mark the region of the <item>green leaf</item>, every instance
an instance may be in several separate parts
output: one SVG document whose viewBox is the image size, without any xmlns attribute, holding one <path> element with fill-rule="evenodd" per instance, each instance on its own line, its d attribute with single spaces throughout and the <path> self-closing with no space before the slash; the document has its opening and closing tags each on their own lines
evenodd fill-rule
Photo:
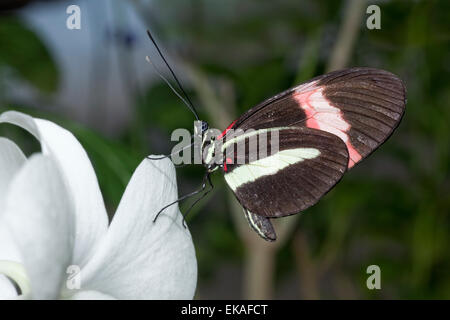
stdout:
<svg viewBox="0 0 450 320">
<path fill-rule="evenodd" d="M 37 88 L 48 93 L 55 91 L 57 88 L 59 80 L 59 75 L 57 67 L 49 51 L 39 37 L 31 30 L 26 27 L 21 20 L 12 16 L 9 16 L 0 18 L 0 67 L 10 67 L 22 78 L 30 83 Z"/>
</svg>

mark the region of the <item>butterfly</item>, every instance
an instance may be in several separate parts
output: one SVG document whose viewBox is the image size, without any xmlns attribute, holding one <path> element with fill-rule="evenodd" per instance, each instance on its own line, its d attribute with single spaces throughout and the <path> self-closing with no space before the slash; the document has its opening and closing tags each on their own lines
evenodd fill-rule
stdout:
<svg viewBox="0 0 450 320">
<path fill-rule="evenodd" d="M 387 140 L 398 126 L 405 112 L 406 100 L 406 88 L 401 79 L 388 71 L 373 68 L 359 67 L 330 72 L 317 77 L 278 94 L 249 109 L 219 134 L 211 133 L 207 122 L 201 121 L 195 132 L 201 136 L 201 157 L 206 173 L 200 189 L 182 197 L 161 209 L 153 220 L 167 207 L 204 190 L 207 182 L 211 186 L 196 203 L 212 190 L 211 173 L 221 170 L 228 185 L 241 205 L 251 228 L 266 241 L 276 241 L 276 235 L 271 219 L 297 214 L 314 205 L 339 182 L 345 173 L 367 157 Z M 159 76 L 164 80 L 199 120 L 196 110 L 148 30 L 149 36 L 182 92 L 184 99 L 158 71 Z"/>
<path fill-rule="evenodd" d="M 276 241 L 276 234 L 270 219 L 297 214 L 316 204 L 325 194 L 339 182 L 345 173 L 368 156 L 389 138 L 400 122 L 405 111 L 406 99 L 406 90 L 402 81 L 395 75 L 387 71 L 371 68 L 353 68 L 333 72 L 317 77 L 274 96 L 250 109 L 233 122 L 219 135 L 211 138 L 205 135 L 203 144 L 204 164 L 208 172 L 213 172 L 220 168 L 228 185 L 243 208 L 244 214 L 253 230 L 265 240 Z M 276 152 L 261 155 L 259 145 L 253 149 L 249 147 L 251 138 L 262 138 L 253 141 L 266 143 L 276 133 L 278 144 Z M 240 156 L 236 150 L 238 143 L 244 146 Z M 230 133 L 237 131 L 244 132 L 238 135 Z M 215 154 L 220 154 L 218 161 Z"/>
</svg>

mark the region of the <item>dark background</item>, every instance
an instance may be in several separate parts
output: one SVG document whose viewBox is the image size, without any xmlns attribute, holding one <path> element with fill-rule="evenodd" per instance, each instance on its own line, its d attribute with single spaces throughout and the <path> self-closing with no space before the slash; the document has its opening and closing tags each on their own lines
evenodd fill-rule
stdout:
<svg viewBox="0 0 450 320">
<path fill-rule="evenodd" d="M 280 238 L 274 245 L 253 236 L 219 173 L 213 177 L 216 188 L 210 196 L 194 208 L 187 221 L 196 247 L 199 268 L 197 299 L 277 298 L 300 299 L 350 298 L 365 299 L 450 298 L 450 181 L 449 177 L 450 155 L 450 85 L 450 1 L 307 1 L 291 0 L 269 1 L 246 0 L 136 1 L 79 1 L 1 1 L 0 10 L 0 111 L 14 109 L 52 120 L 73 132 L 84 146 L 94 164 L 108 209 L 112 216 L 131 174 L 145 155 L 167 153 L 172 149 L 170 134 L 176 128 L 192 128 L 193 117 L 144 60 L 148 54 L 161 70 L 166 71 L 145 33 L 150 28 L 191 96 L 202 118 L 215 127 L 223 128 L 238 115 L 260 101 L 294 85 L 330 70 L 353 66 L 367 66 L 385 69 L 398 75 L 406 84 L 408 101 L 405 116 L 396 132 L 378 151 L 346 175 L 336 188 L 303 214 L 283 219 L 276 227 Z M 188 166 L 177 170 L 180 195 L 191 191 L 201 183 L 202 166 Z M 2 124 L 0 134 L 11 136 L 30 154 L 39 146 L 21 131 Z M 377 4 L 381 10 L 381 30 L 369 30 L 366 26 L 368 4 Z M 381 290 L 367 290 L 366 267 L 377 264 L 381 270 Z M 81 7 L 81 30 L 68 30 L 66 9 L 72 3 Z M 182 212 L 190 202 L 181 205 Z"/>
</svg>

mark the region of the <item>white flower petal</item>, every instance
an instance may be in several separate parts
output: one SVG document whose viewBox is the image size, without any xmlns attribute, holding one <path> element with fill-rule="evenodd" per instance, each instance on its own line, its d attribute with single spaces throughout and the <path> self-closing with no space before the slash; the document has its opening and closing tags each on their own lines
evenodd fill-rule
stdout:
<svg viewBox="0 0 450 320">
<path fill-rule="evenodd" d="M 96 291 L 78 291 L 77 293 L 70 297 L 70 300 L 115 300 L 115 298 L 100 292 Z"/>
<path fill-rule="evenodd" d="M 0 123 L 3 122 L 11 123 L 19 126 L 30 132 L 41 142 L 43 153 L 52 155 L 56 160 L 62 171 L 68 184 L 69 190 L 74 199 L 75 211 L 76 236 L 74 248 L 74 262 L 82 266 L 93 252 L 99 240 L 106 232 L 108 224 L 107 214 L 94 170 L 85 151 L 75 137 L 68 131 L 49 121 L 40 119 L 35 119 L 25 114 L 13 111 L 9 111 L 0 115 Z"/>
<path fill-rule="evenodd" d="M 26 161 L 26 157 L 25 156 L 15 143 L 5 138 L 0 137 L 0 211 L 4 204 L 4 197 L 7 189 L 13 177 Z"/>
<path fill-rule="evenodd" d="M 106 236 L 102 241 L 95 254 L 83 270 L 82 289 L 87 290 L 98 290 L 119 299 L 192 299 L 195 292 L 197 277 L 197 265 L 193 243 L 188 229 L 182 226 L 182 218 L 177 205 L 170 206 L 161 214 L 156 223 L 152 221 L 156 213 L 163 207 L 177 198 L 177 193 L 175 169 L 169 159 L 152 161 L 146 159 L 137 168 L 126 190 Z"/>
<path fill-rule="evenodd" d="M 5 223 L 3 223 L 2 217 L 4 210 L 0 211 L 0 260 L 6 260 L 18 262 L 22 262 L 22 259 L 20 251 L 12 235 L 10 230 Z"/>
<path fill-rule="evenodd" d="M 31 157 L 17 174 L 11 183 L 6 199 L 5 211 L 2 215 L 0 223 L 4 223 L 10 230 L 19 248 L 27 274 L 31 284 L 32 297 L 38 299 L 49 299 L 58 297 L 65 274 L 66 268 L 72 259 L 74 233 L 73 226 L 73 205 L 67 191 L 65 183 L 57 165 L 52 158 L 40 154 Z"/>
<path fill-rule="evenodd" d="M 5 138 L 0 137 L 0 216 L 2 214 L 5 200 L 5 196 L 10 183 L 14 176 L 27 160 L 25 156 L 15 143 Z M 0 260 L 10 260 L 18 262 L 21 261 L 19 252 L 11 236 L 9 230 L 4 226 L 6 225 L 0 223 Z"/>
<path fill-rule="evenodd" d="M 26 299 L 31 297 L 31 293 L 30 282 L 27 275 L 26 271 L 23 265 L 17 262 L 4 260 L 0 260 L 0 274 L 9 277 L 16 284 L 20 291 L 20 298 Z M 19 298 L 16 290 L 15 298 Z"/>
<path fill-rule="evenodd" d="M 14 286 L 10 280 L 7 277 L 0 274 L 0 300 L 12 299 L 16 299 L 18 295 L 16 290 Z"/>
</svg>

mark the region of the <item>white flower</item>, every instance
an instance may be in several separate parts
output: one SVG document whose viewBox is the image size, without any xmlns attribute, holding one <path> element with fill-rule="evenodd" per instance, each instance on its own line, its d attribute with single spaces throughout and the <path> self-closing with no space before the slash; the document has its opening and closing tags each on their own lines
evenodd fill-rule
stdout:
<svg viewBox="0 0 450 320">
<path fill-rule="evenodd" d="M 12 141 L 0 137 L 0 298 L 67 299 L 192 299 L 195 291 L 197 278 L 197 267 L 194 248 L 190 233 L 182 224 L 182 217 L 177 206 L 173 205 L 163 212 L 154 224 L 152 220 L 161 207 L 177 198 L 177 191 L 174 167 L 169 160 L 152 161 L 145 159 L 138 167 L 132 177 L 110 225 L 95 173 L 84 149 L 71 133 L 51 122 L 11 111 L 0 114 L 0 122 L 18 125 L 33 134 L 41 143 L 42 153 L 33 155 L 28 159 Z M 22 292 L 19 297 L 10 279 L 16 283 Z M 79 274 L 69 274 L 78 268 L 82 269 Z"/>
</svg>

